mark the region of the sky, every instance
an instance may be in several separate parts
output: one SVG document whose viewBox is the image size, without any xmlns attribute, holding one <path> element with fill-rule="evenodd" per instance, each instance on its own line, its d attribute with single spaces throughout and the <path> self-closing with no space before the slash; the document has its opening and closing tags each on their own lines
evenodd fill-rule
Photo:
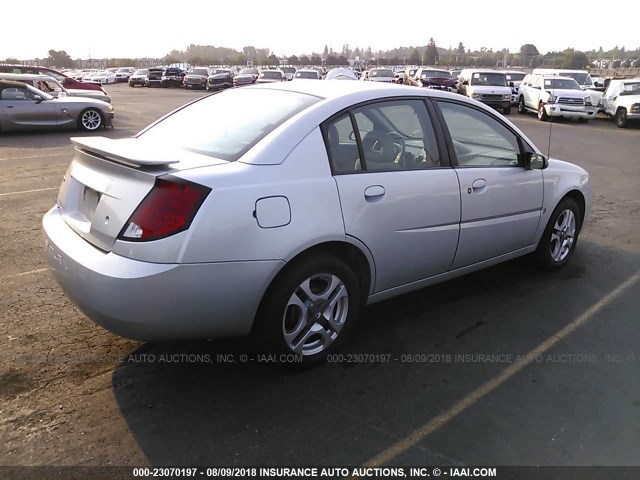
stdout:
<svg viewBox="0 0 640 480">
<path fill-rule="evenodd" d="M 271 49 L 277 56 L 322 53 L 325 44 L 339 53 L 344 44 L 365 49 L 370 46 L 373 51 L 424 45 L 433 37 L 438 47 L 456 47 L 460 41 L 468 48 L 519 51 L 522 44 L 531 43 L 542 53 L 573 48 L 577 50 L 608 49 L 618 46 L 633 49 L 640 47 L 640 28 L 614 28 L 625 24 L 625 19 L 640 18 L 640 1 L 627 2 L 623 10 L 613 14 L 619 18 L 608 27 L 598 22 L 600 8 L 590 8 L 583 2 L 540 2 L 463 0 L 436 2 L 429 1 L 403 2 L 388 0 L 268 0 L 165 2 L 139 2 L 119 0 L 100 2 L 68 0 L 52 7 L 50 1 L 32 0 L 25 7 L 18 20 L 4 18 L 0 29 L 0 61 L 12 56 L 21 60 L 46 57 L 49 49 L 64 50 L 74 59 L 129 58 L 160 58 L 173 49 L 184 50 L 191 44 L 242 49 L 245 45 Z"/>
</svg>

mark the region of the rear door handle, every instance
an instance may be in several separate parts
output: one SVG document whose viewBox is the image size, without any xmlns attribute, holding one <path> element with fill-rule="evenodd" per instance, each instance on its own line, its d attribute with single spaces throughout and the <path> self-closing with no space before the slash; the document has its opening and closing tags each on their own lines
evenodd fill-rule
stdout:
<svg viewBox="0 0 640 480">
<path fill-rule="evenodd" d="M 365 199 L 368 201 L 375 201 L 383 198 L 385 194 L 385 188 L 379 185 L 374 185 L 366 188 L 364 192 Z"/>
</svg>

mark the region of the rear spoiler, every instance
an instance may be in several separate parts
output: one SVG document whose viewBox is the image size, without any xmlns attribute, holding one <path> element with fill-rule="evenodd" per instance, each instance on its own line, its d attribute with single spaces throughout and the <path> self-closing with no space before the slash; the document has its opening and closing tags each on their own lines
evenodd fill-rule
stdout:
<svg viewBox="0 0 640 480">
<path fill-rule="evenodd" d="M 74 137 L 70 138 L 76 149 L 90 153 L 96 154 L 109 160 L 135 167 L 146 166 L 161 166 L 179 162 L 180 160 L 164 149 L 158 148 L 137 138 L 129 138 L 115 139 L 99 136 L 93 137 Z"/>
</svg>

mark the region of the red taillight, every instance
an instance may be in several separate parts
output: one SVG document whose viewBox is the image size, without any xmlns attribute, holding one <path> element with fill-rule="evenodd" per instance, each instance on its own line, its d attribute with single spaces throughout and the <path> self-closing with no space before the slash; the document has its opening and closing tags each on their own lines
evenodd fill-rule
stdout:
<svg viewBox="0 0 640 480">
<path fill-rule="evenodd" d="M 134 241 L 147 241 L 156 240 L 167 237 L 188 229 L 199 208 L 211 190 L 207 187 L 180 180 L 179 182 L 156 179 L 154 186 L 134 212 L 118 237 L 123 240 Z"/>
</svg>

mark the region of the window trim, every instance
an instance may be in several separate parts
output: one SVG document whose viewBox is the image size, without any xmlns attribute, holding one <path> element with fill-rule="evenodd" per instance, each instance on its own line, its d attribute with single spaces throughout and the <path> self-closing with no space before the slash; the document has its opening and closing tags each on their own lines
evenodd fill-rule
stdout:
<svg viewBox="0 0 640 480">
<path fill-rule="evenodd" d="M 524 168 L 522 162 L 526 153 L 536 152 L 532 146 L 527 143 L 521 135 L 517 132 L 501 118 L 474 105 L 472 105 L 452 99 L 439 98 L 432 100 L 444 133 L 447 146 L 450 152 L 451 164 L 453 168 L 469 169 L 478 168 Z M 499 123 L 515 136 L 517 140 L 519 149 L 519 163 L 517 166 L 513 165 L 475 165 L 463 166 L 458 163 L 457 156 L 450 131 L 439 105 L 440 102 L 458 105 L 473 109 L 495 120 Z"/>
</svg>

